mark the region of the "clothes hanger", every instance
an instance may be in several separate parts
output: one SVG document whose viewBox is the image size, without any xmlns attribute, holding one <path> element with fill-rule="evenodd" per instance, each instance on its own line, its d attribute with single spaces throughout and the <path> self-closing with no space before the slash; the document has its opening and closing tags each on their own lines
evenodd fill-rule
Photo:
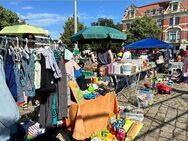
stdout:
<svg viewBox="0 0 188 141">
<path fill-rule="evenodd" d="M 7 47 L 8 43 L 7 37 L 5 40 L 5 49 Z"/>
<path fill-rule="evenodd" d="M 0 46 L 0 48 L 4 48 L 3 47 L 4 38 L 2 38 Z"/>
<path fill-rule="evenodd" d="M 17 36 L 16 38 L 16 47 L 20 48 L 19 47 L 19 40 Z"/>
<path fill-rule="evenodd" d="M 29 59 L 30 55 L 29 57 L 29 52 L 27 44 L 28 42 L 27 38 L 25 39 L 26 43 L 23 49 L 22 50 L 22 56 L 23 54 L 25 58 L 28 59 Z"/>
<path fill-rule="evenodd" d="M 20 62 L 22 57 L 21 52 L 22 51 L 20 47 L 19 46 L 19 41 L 18 37 L 16 37 L 16 41 L 15 54 L 16 56 L 15 61 Z"/>
<path fill-rule="evenodd" d="M 26 43 L 24 48 L 26 52 L 30 53 L 29 52 L 28 43 L 28 39 L 26 37 L 25 39 Z"/>
</svg>

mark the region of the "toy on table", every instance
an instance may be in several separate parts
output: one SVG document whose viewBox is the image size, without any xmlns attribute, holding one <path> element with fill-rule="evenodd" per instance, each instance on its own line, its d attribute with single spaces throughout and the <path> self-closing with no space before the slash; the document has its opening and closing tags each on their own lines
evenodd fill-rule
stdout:
<svg viewBox="0 0 188 141">
<path fill-rule="evenodd" d="M 143 126 L 143 123 L 139 122 L 134 122 L 130 129 L 129 129 L 127 133 L 127 137 L 125 141 L 130 141 L 134 140 L 134 139 L 137 135 Z"/>
<path fill-rule="evenodd" d="M 126 136 L 126 133 L 124 128 L 119 128 L 119 129 L 116 136 L 117 140 L 122 141 L 124 141 Z"/>
<path fill-rule="evenodd" d="M 125 132 L 128 132 L 129 128 L 131 127 L 134 122 L 134 121 L 131 120 L 131 119 L 127 119 L 126 118 L 125 123 L 123 127 L 125 130 Z"/>
</svg>

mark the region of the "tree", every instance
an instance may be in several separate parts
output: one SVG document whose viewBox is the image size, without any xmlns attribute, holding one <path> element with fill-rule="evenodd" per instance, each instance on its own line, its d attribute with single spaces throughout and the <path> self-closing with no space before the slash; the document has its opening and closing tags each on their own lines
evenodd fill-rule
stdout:
<svg viewBox="0 0 188 141">
<path fill-rule="evenodd" d="M 17 14 L 9 10 L 4 8 L 5 7 L 0 6 L 0 30 L 4 28 L 5 26 L 9 26 L 18 24 L 22 24 L 26 22 L 20 20 Z"/>
<path fill-rule="evenodd" d="M 68 48 L 72 50 L 74 48 L 73 44 L 74 45 L 71 41 L 70 38 L 74 33 L 74 19 L 73 17 L 69 17 L 65 23 L 64 28 L 63 26 L 64 30 L 63 35 L 62 33 L 60 38 L 68 47 Z M 86 27 L 81 23 L 79 22 L 79 18 L 77 21 L 78 23 L 77 28 L 78 26 L 78 31 L 82 30 L 82 29 Z"/>
<path fill-rule="evenodd" d="M 114 19 L 102 18 L 97 18 L 99 19 L 95 22 L 93 22 L 92 21 L 91 26 L 95 26 L 99 25 L 104 26 L 108 26 L 119 30 L 122 31 L 122 24 L 119 23 L 115 24 L 113 20 Z"/>
<path fill-rule="evenodd" d="M 92 26 L 101 25 L 102 26 L 106 26 L 113 27 L 114 29 L 115 25 L 112 19 L 102 18 L 98 18 L 97 22 L 95 22 L 91 23 Z"/>
<path fill-rule="evenodd" d="M 102 18 L 97 18 L 99 19 L 95 22 L 92 22 L 91 25 L 94 26 L 98 25 L 111 27 L 116 29 L 122 31 L 122 24 L 118 22 L 118 23 L 115 24 L 113 20 L 114 19 Z M 113 43 L 112 45 L 111 43 L 111 48 L 113 51 L 117 51 L 117 50 L 121 49 L 121 43 Z M 101 48 L 101 45 L 93 45 L 91 48 L 95 50 L 98 48 Z"/>
<path fill-rule="evenodd" d="M 127 44 L 143 39 L 150 37 L 160 39 L 160 38 L 162 31 L 162 30 L 152 18 L 147 16 L 145 16 L 143 17 L 134 19 L 132 23 L 131 24 L 131 28 L 126 31 L 127 37 L 127 39 L 125 43 Z"/>
</svg>

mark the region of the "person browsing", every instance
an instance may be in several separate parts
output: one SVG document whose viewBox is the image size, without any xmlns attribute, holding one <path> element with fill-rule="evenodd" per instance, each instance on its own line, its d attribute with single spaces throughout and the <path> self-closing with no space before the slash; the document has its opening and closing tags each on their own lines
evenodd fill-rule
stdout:
<svg viewBox="0 0 188 141">
<path fill-rule="evenodd" d="M 100 66 L 99 69 L 98 85 L 101 86 L 109 86 L 110 84 L 110 76 L 107 75 L 107 70 L 106 66 L 102 65 L 104 66 Z"/>
</svg>

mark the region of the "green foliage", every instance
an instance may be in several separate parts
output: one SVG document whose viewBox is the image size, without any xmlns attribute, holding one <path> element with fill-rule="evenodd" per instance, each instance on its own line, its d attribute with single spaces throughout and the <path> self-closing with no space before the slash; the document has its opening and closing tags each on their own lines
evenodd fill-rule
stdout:
<svg viewBox="0 0 188 141">
<path fill-rule="evenodd" d="M 17 14 L 9 10 L 4 8 L 5 7 L 0 6 L 0 30 L 4 28 L 5 26 L 9 26 L 14 25 L 26 23 L 24 21 L 20 22 L 20 20 Z"/>
<path fill-rule="evenodd" d="M 143 39 L 150 37 L 160 39 L 160 35 L 161 37 L 162 30 L 151 17 L 145 16 L 143 17 L 134 19 L 129 30 L 126 31 L 127 37 L 128 37 L 125 43 L 127 44 Z"/>
<path fill-rule="evenodd" d="M 122 24 L 120 23 L 115 24 L 113 20 L 114 19 L 102 18 L 97 18 L 99 19 L 95 22 L 93 22 L 92 21 L 91 26 L 95 26 L 99 25 L 104 26 L 108 26 L 119 30 L 122 31 Z"/>
<path fill-rule="evenodd" d="M 68 48 L 72 50 L 74 48 L 74 44 L 71 42 L 70 38 L 74 33 L 74 19 L 73 17 L 69 17 L 65 23 L 64 27 L 62 28 L 64 28 L 64 32 L 62 33 L 60 38 L 68 47 Z M 79 22 L 79 18 L 77 21 L 78 23 L 77 28 L 78 26 L 78 31 L 82 30 L 82 29 L 86 27 L 83 25 L 83 24 Z"/>
<path fill-rule="evenodd" d="M 92 21 L 91 26 L 95 26 L 99 25 L 102 26 L 106 26 L 114 28 L 118 30 L 122 31 L 122 24 L 120 23 L 119 22 L 115 24 L 113 20 L 114 19 L 102 18 L 97 18 L 99 19 L 95 22 L 93 22 Z M 121 48 L 121 43 L 112 43 L 111 45 L 111 49 L 114 51 L 120 50 Z M 94 44 L 90 46 L 92 49 L 97 50 L 97 49 L 102 47 L 101 46 L 100 44 Z"/>
</svg>

